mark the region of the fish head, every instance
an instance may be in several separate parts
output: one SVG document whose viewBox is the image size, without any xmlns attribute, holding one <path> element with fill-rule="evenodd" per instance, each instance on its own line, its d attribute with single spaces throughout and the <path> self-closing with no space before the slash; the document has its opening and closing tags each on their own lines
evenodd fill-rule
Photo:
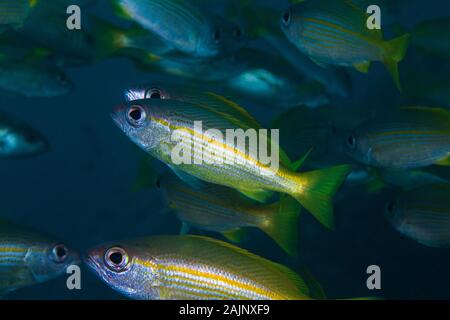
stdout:
<svg viewBox="0 0 450 320">
<path fill-rule="evenodd" d="M 393 199 L 390 199 L 386 202 L 384 210 L 384 214 L 387 220 L 398 230 L 400 230 L 404 224 L 405 218 L 404 209 L 403 211 L 400 199 L 396 198 L 391 198 Z"/>
<path fill-rule="evenodd" d="M 211 20 L 210 25 L 209 33 L 207 36 L 210 47 L 216 47 L 219 55 L 229 54 L 235 52 L 244 46 L 247 42 L 247 38 L 244 31 L 242 27 L 238 25 L 219 16 L 214 15 Z"/>
<path fill-rule="evenodd" d="M 158 124 L 152 121 L 150 114 L 150 108 L 146 102 L 146 100 L 137 100 L 135 101 L 131 101 L 125 104 L 118 106 L 111 114 L 112 119 L 121 130 L 137 145 L 145 151 L 149 151 L 159 144 L 158 135 Z"/>
<path fill-rule="evenodd" d="M 51 242 L 53 243 L 39 243 L 35 244 L 29 248 L 25 256 L 24 261 L 37 282 L 43 282 L 55 278 L 64 273 L 69 266 L 74 265 L 78 265 L 80 262 L 80 257 L 76 252 L 62 243 Z"/>
<path fill-rule="evenodd" d="M 144 85 L 134 87 L 127 89 L 124 93 L 124 97 L 126 101 L 131 101 L 147 99 L 173 99 L 177 96 L 174 96 L 173 92 L 170 92 L 162 86 L 154 84 L 150 84 Z"/>
<path fill-rule="evenodd" d="M 302 19 L 301 18 L 301 3 L 299 3 L 290 7 L 283 12 L 281 16 L 280 22 L 280 26 L 282 31 L 286 36 L 289 39 L 295 43 L 299 40 L 304 28 Z"/>
<path fill-rule="evenodd" d="M 150 255 L 143 255 L 138 244 L 125 243 L 118 244 L 106 244 L 100 245 L 89 250 L 84 260 L 93 273 L 115 290 L 132 298 L 139 299 L 152 299 L 158 296 L 158 288 L 161 284 L 159 280 L 156 262 L 154 258 Z"/>
<path fill-rule="evenodd" d="M 354 130 L 346 133 L 342 135 L 342 140 L 343 148 L 344 152 L 352 158 L 357 161 L 365 164 L 370 165 L 374 164 L 373 154 L 373 150 L 369 136 L 363 131 Z"/>
</svg>

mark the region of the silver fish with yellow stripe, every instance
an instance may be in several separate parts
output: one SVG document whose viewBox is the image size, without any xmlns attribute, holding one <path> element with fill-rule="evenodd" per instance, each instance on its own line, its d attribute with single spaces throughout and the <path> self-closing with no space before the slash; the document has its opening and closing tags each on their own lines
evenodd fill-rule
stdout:
<svg viewBox="0 0 450 320">
<path fill-rule="evenodd" d="M 239 129 L 244 130 L 253 126 L 248 123 L 246 116 L 237 117 L 236 113 L 241 108 L 230 101 L 229 104 L 233 111 L 223 113 L 227 99 L 210 93 L 210 97 L 223 101 L 221 105 L 200 104 L 174 100 L 151 99 L 131 101 L 117 108 L 112 114 L 113 119 L 122 131 L 135 143 L 151 155 L 165 163 L 178 174 L 188 174 L 204 181 L 234 188 L 248 195 L 266 195 L 271 192 L 287 193 L 296 199 L 323 224 L 330 229 L 333 225 L 332 197 L 341 185 L 349 171 L 349 166 L 345 165 L 310 172 L 296 173 L 298 162 L 290 165 L 281 160 L 278 166 L 263 163 L 260 158 L 249 152 L 247 146 L 208 133 L 209 129 L 219 130 L 224 137 L 227 129 Z M 193 148 L 190 142 L 213 149 L 213 152 L 191 152 L 192 161 L 188 162 L 174 161 L 173 156 L 179 148 Z M 259 138 L 266 141 L 262 145 L 276 145 L 263 135 Z M 183 134 L 182 139 L 173 139 L 173 133 Z M 201 120 L 202 128 L 195 124 Z"/>
<path fill-rule="evenodd" d="M 95 274 L 117 291 L 133 299 L 170 300 L 178 300 L 182 299 L 193 300 L 219 299 L 224 300 L 236 299 L 269 300 L 284 300 L 311 299 L 309 287 L 301 277 L 288 268 L 260 257 L 237 247 L 224 242 L 205 237 L 195 236 L 155 236 L 109 244 L 104 244 L 89 250 L 85 261 Z"/>
<path fill-rule="evenodd" d="M 69 265 L 77 264 L 80 262 L 78 254 L 73 251 L 63 244 L 46 236 L 31 230 L 17 226 L 4 220 L 0 220 L 0 296 L 17 289 L 50 280 L 63 274 Z"/>
<path fill-rule="evenodd" d="M 401 88 L 398 69 L 398 63 L 404 58 L 409 39 L 408 34 L 389 41 L 383 40 L 383 34 L 381 29 L 368 29 L 367 24 L 369 16 L 349 0 L 307 0 L 293 5 L 282 14 L 281 21 L 281 27 L 286 36 L 299 50 L 306 54 L 314 61 L 320 65 L 332 65 L 354 67 L 361 72 L 368 73 L 372 61 L 379 61 L 385 64 L 399 89 Z"/>
<path fill-rule="evenodd" d="M 197 228 L 221 233 L 229 240 L 239 242 L 245 234 L 245 228 L 252 227 L 258 228 L 275 240 L 288 254 L 297 256 L 298 228 L 298 220 L 300 209 L 298 202 L 287 196 L 283 196 L 281 200 L 270 204 L 261 204 L 245 197 L 234 189 L 200 181 L 194 186 L 185 183 L 173 174 L 165 173 L 158 178 L 157 185 L 163 192 L 166 204 L 171 209 L 175 211 L 178 218 L 183 221 L 184 227 L 192 226 Z"/>
</svg>

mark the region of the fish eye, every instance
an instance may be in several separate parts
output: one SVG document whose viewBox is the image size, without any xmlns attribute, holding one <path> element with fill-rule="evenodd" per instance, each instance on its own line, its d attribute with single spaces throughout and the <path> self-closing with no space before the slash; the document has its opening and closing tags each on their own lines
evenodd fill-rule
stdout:
<svg viewBox="0 0 450 320">
<path fill-rule="evenodd" d="M 51 252 L 51 258 L 57 263 L 61 263 L 65 261 L 68 255 L 68 251 L 69 252 L 66 246 L 62 244 L 59 244 L 54 246 Z"/>
<path fill-rule="evenodd" d="M 128 255 L 125 250 L 120 247 L 112 247 L 105 252 L 104 256 L 104 260 L 109 269 L 119 272 L 124 271 L 127 267 L 129 263 L 129 259 Z"/>
<path fill-rule="evenodd" d="M 221 39 L 221 31 L 218 29 L 214 31 L 213 35 L 213 39 L 215 42 L 219 42 Z"/>
<path fill-rule="evenodd" d="M 136 105 L 134 105 L 129 108 L 127 112 L 127 119 L 130 124 L 136 127 L 141 126 L 144 122 L 146 118 L 146 113 L 144 108 L 140 106 Z"/>
<path fill-rule="evenodd" d="M 149 90 L 148 90 L 146 94 L 146 98 L 155 99 L 160 99 L 164 98 L 162 96 L 161 90 L 157 88 L 153 88 Z"/>
<path fill-rule="evenodd" d="M 354 149 L 356 146 L 356 137 L 352 134 L 347 137 L 346 143 L 349 148 Z"/>
<path fill-rule="evenodd" d="M 396 208 L 396 204 L 395 201 L 392 200 L 388 202 L 386 206 L 386 212 L 389 214 L 393 214 Z"/>
<path fill-rule="evenodd" d="M 160 179 L 157 179 L 156 182 L 156 187 L 159 188 L 161 187 L 161 183 Z"/>
<path fill-rule="evenodd" d="M 243 33 L 242 32 L 241 28 L 237 27 L 234 32 L 235 37 L 240 38 L 241 38 Z"/>
<path fill-rule="evenodd" d="M 291 18 L 291 11 L 292 10 L 288 9 L 283 13 L 282 17 L 282 21 L 285 26 L 289 25 Z"/>
</svg>

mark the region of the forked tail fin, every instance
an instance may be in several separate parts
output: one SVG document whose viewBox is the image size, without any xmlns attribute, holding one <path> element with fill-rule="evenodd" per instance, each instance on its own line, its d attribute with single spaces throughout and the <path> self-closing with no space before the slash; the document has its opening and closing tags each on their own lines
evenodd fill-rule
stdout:
<svg viewBox="0 0 450 320">
<path fill-rule="evenodd" d="M 332 198 L 346 178 L 352 167 L 348 165 L 342 165 L 298 174 L 295 178 L 298 182 L 296 190 L 290 194 L 299 201 L 301 205 L 305 208 L 320 222 L 327 228 L 332 229 L 334 225 Z"/>
</svg>

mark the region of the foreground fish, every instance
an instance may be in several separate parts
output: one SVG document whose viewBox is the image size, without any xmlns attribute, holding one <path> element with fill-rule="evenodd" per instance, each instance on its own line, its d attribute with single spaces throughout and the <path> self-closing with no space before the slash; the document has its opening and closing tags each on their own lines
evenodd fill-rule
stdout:
<svg viewBox="0 0 450 320">
<path fill-rule="evenodd" d="M 433 185 L 427 185 L 401 193 L 395 200 L 388 203 L 386 207 L 386 215 L 388 219 L 398 231 L 407 236 L 424 245 L 432 247 L 450 248 L 450 184 L 437 184 Z"/>
<path fill-rule="evenodd" d="M 46 138 L 44 137 L 38 132 L 27 124 L 10 116 L 0 112 L 0 157 L 6 158 L 17 157 L 25 157 L 43 153 L 49 150 L 50 146 Z"/>
<path fill-rule="evenodd" d="M 176 212 L 178 217 L 186 227 L 191 226 L 221 233 L 230 240 L 238 242 L 241 234 L 246 231 L 242 227 L 255 227 L 261 229 L 276 241 L 289 255 L 297 255 L 298 229 L 298 219 L 300 208 L 297 202 L 289 197 L 284 197 L 281 201 L 266 205 L 257 203 L 246 198 L 241 194 L 233 189 L 200 181 L 193 187 L 187 184 L 172 174 L 165 174 L 158 179 L 157 184 L 163 191 L 167 205 Z"/>
<path fill-rule="evenodd" d="M 384 41 L 381 29 L 370 30 L 367 26 L 368 15 L 350 1 L 338 0 L 316 0 L 312 1 L 304 1 L 294 5 L 282 14 L 281 27 L 288 39 L 313 60 L 319 64 L 355 67 L 358 71 L 367 73 L 373 61 L 380 61 L 384 63 L 399 89 L 401 88 L 398 70 L 398 63 L 404 58 L 409 38 L 408 34 L 389 41 Z"/>
<path fill-rule="evenodd" d="M 234 51 L 243 45 L 243 32 L 239 27 L 219 17 L 208 14 L 204 12 L 199 8 L 188 1 L 182 0 L 150 0 L 146 1 L 134 0 L 114 0 L 115 5 L 121 15 L 135 21 L 148 30 L 153 32 L 158 35 L 168 43 L 183 52 L 196 57 L 207 58 Z"/>
<path fill-rule="evenodd" d="M 195 236 L 154 236 L 111 244 L 101 245 L 89 251 L 86 262 L 93 272 L 114 289 L 131 298 L 138 299 L 158 299 L 162 300 L 195 299 L 255 299 L 279 300 L 310 299 L 309 289 L 302 278 L 288 268 L 255 255 L 237 247 L 224 242 L 205 237 Z"/>
<path fill-rule="evenodd" d="M 27 18 L 32 10 L 39 2 L 39 0 L 2 0 L 0 3 L 0 28 L 7 26 L 20 27 Z"/>
<path fill-rule="evenodd" d="M 36 232 L 23 228 L 0 219 L 0 296 L 17 289 L 53 279 L 65 273 L 67 267 L 80 262 L 77 254 L 63 244 Z"/>
<path fill-rule="evenodd" d="M 330 229 L 333 225 L 332 198 L 349 171 L 349 166 L 345 165 L 303 173 L 296 173 L 297 166 L 288 167 L 281 161 L 270 164 L 264 164 L 250 152 L 246 145 L 225 139 L 226 130 L 254 128 L 253 124 L 249 124 L 245 113 L 241 117 L 235 116 L 240 108 L 228 100 L 231 112 L 216 109 L 210 105 L 163 99 L 147 99 L 131 101 L 117 108 L 112 115 L 113 119 L 122 131 L 135 143 L 148 153 L 166 164 L 180 176 L 193 176 L 204 181 L 234 188 L 249 196 L 260 195 L 264 196 L 269 192 L 287 193 L 296 199 L 323 224 Z M 186 153 L 187 161 L 174 161 L 173 154 L 180 155 L 177 151 L 181 148 L 192 148 L 193 143 L 211 150 L 205 152 L 201 149 Z M 266 135 L 259 135 L 263 145 L 276 147 L 275 143 L 271 144 Z M 223 137 L 216 136 L 217 131 L 210 134 L 207 129 L 217 129 Z M 227 102 L 226 98 L 211 94 L 221 101 Z M 202 121 L 201 127 L 194 124 L 198 121 Z M 173 140 L 173 133 L 181 136 Z M 260 148 L 259 153 L 267 151 Z"/>
<path fill-rule="evenodd" d="M 403 169 L 423 167 L 434 164 L 443 165 L 450 165 L 450 112 L 444 109 L 420 107 L 408 107 L 389 115 L 380 116 L 363 124 L 345 138 L 345 147 L 348 154 L 360 162 L 377 167 Z"/>
</svg>

